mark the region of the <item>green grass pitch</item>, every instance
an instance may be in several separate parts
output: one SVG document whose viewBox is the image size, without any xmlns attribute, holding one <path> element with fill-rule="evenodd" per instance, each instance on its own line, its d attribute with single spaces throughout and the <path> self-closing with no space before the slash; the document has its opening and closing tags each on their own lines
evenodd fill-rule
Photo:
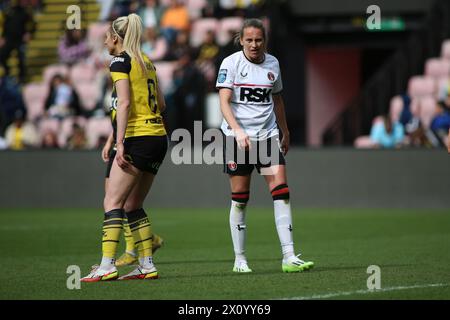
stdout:
<svg viewBox="0 0 450 320">
<path fill-rule="evenodd" d="M 81 290 L 70 290 L 65 286 L 69 276 L 66 272 L 68 265 L 80 265 L 82 277 L 88 273 L 91 265 L 99 263 L 101 253 L 100 243 L 103 214 L 101 210 L 85 209 L 0 209 L 0 299 L 198 299 L 202 300 L 253 299 L 438 299 L 450 299 L 450 212 L 446 210 L 334 209 L 297 209 L 293 212 L 296 250 L 303 253 L 302 258 L 315 261 L 316 267 L 308 272 L 297 274 L 285 274 L 281 272 L 281 255 L 271 208 L 249 208 L 247 215 L 247 257 L 254 272 L 248 275 L 232 273 L 233 255 L 228 222 L 228 209 L 149 209 L 154 231 L 165 239 L 165 245 L 154 256 L 161 279 L 141 281 L 119 281 L 81 284 Z M 381 290 L 373 292 L 367 291 L 367 267 L 376 264 L 381 268 Z M 132 268 L 124 267 L 118 270 L 122 274 Z M 122 241 L 119 254 L 124 248 Z"/>
</svg>

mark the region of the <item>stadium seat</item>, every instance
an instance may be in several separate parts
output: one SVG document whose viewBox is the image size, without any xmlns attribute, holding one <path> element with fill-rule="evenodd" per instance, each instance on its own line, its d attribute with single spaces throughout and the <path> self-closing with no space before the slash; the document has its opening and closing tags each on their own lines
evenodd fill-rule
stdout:
<svg viewBox="0 0 450 320">
<path fill-rule="evenodd" d="M 204 18 L 194 21 L 192 24 L 192 29 L 190 35 L 190 42 L 191 46 L 196 47 L 197 47 L 201 44 L 205 37 L 206 33 L 210 30 L 214 31 L 214 33 L 217 33 L 219 27 L 219 23 L 218 19 L 214 18 Z"/>
<path fill-rule="evenodd" d="M 431 58 L 433 59 L 428 59 L 425 64 L 425 76 L 429 76 L 435 78 L 440 78 L 446 76 L 448 76 L 450 72 L 450 61 L 444 59 L 436 58 Z"/>
<path fill-rule="evenodd" d="M 420 105 L 419 116 L 421 121 L 424 128 L 427 129 L 429 128 L 433 119 L 436 114 L 437 106 L 436 107 L 437 102 L 434 98 L 430 96 L 427 96 L 420 99 Z"/>
<path fill-rule="evenodd" d="M 70 71 L 70 79 L 72 83 L 85 82 L 90 82 L 94 81 L 96 73 L 94 66 L 88 63 L 84 62 L 80 62 L 72 66 L 71 70 Z"/>
<path fill-rule="evenodd" d="M 39 131 L 41 135 L 42 137 L 46 131 L 51 131 L 57 134 L 57 136 L 60 132 L 60 130 L 61 124 L 59 120 L 52 118 L 45 118 L 41 120 L 40 119 L 38 126 Z"/>
<path fill-rule="evenodd" d="M 91 118 L 87 121 L 85 129 L 86 129 L 86 135 L 88 142 L 89 148 L 96 148 L 100 137 L 107 137 L 111 133 L 112 129 L 111 121 L 109 117 L 104 117 L 102 118 Z"/>
<path fill-rule="evenodd" d="M 173 73 L 177 65 L 177 62 L 155 62 L 154 65 L 156 69 L 159 84 L 163 93 L 166 94 L 169 90 L 172 84 L 173 74 Z"/>
<path fill-rule="evenodd" d="M 441 52 L 441 56 L 442 58 L 450 61 L 450 39 L 446 40 L 442 43 Z"/>
<path fill-rule="evenodd" d="M 408 85 L 408 94 L 412 97 L 417 97 L 429 95 L 433 95 L 436 91 L 436 82 L 433 78 L 429 77 L 419 76 L 414 76 L 410 78 Z"/>
<path fill-rule="evenodd" d="M 27 110 L 27 118 L 32 121 L 36 120 L 36 119 L 44 114 L 44 108 L 45 100 L 47 96 L 48 92 L 48 86 L 43 83 L 31 83 L 24 86 L 23 91 L 23 96 L 24 100 Z"/>
<path fill-rule="evenodd" d="M 74 82 L 73 85 L 75 88 L 80 98 L 82 106 L 85 110 L 93 110 L 99 97 L 98 98 L 99 93 L 98 89 L 97 84 L 96 82 Z"/>
<path fill-rule="evenodd" d="M 354 147 L 356 148 L 363 149 L 372 148 L 374 147 L 374 143 L 370 137 L 371 136 L 360 136 L 356 138 L 354 142 Z"/>
<path fill-rule="evenodd" d="M 241 28 L 243 24 L 244 19 L 241 17 L 225 17 L 220 20 L 219 31 L 218 30 L 217 40 L 220 45 L 223 45 L 227 43 L 230 39 L 229 32 L 232 31 L 238 32 Z"/>
<path fill-rule="evenodd" d="M 80 127 L 85 128 L 86 126 L 87 121 L 85 117 L 71 116 L 73 117 L 64 118 L 66 119 L 62 120 L 60 130 L 58 134 L 58 143 L 60 147 L 66 147 L 68 138 L 72 135 L 73 131 L 73 126 L 76 122 Z"/>
<path fill-rule="evenodd" d="M 187 6 L 191 19 L 197 19 L 201 17 L 201 13 L 202 9 L 206 6 L 207 2 L 207 0 L 186 0 L 185 2 Z"/>
<path fill-rule="evenodd" d="M 43 72 L 43 76 L 44 82 L 48 86 L 51 80 L 56 74 L 60 74 L 64 77 L 67 77 L 69 74 L 69 69 L 66 65 L 60 64 L 55 64 L 45 67 L 45 68 Z"/>
<path fill-rule="evenodd" d="M 389 115 L 392 122 L 396 122 L 399 121 L 404 105 L 404 104 L 403 100 L 401 96 L 395 96 L 391 99 L 390 104 Z"/>
<path fill-rule="evenodd" d="M 103 23 L 99 22 L 98 23 L 94 23 L 89 26 L 87 36 L 88 44 L 92 49 L 97 50 L 101 49 L 103 45 L 104 39 L 106 33 L 109 29 L 111 24 L 107 23 Z"/>
</svg>

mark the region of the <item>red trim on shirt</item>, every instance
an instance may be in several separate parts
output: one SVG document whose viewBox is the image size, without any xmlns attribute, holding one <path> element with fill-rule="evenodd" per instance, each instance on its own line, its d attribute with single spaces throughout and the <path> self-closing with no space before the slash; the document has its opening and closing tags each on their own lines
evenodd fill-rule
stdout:
<svg viewBox="0 0 450 320">
<path fill-rule="evenodd" d="M 267 85 L 251 84 L 241 84 L 233 83 L 234 86 L 239 86 L 237 87 L 242 86 L 257 87 L 273 87 L 273 85 Z"/>
</svg>

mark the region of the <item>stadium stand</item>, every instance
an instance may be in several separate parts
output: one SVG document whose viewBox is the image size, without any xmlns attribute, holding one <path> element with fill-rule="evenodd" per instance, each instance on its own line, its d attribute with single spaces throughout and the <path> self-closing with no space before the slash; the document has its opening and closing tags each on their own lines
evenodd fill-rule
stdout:
<svg viewBox="0 0 450 320">
<path fill-rule="evenodd" d="M 399 95 L 403 97 L 404 103 L 401 121 L 407 130 L 407 120 L 422 117 L 422 131 L 427 131 L 430 118 L 434 119 L 440 112 L 440 104 L 444 105 L 444 112 L 448 113 L 450 109 L 448 94 L 448 80 L 450 76 L 450 29 L 449 25 L 450 3 L 446 1 L 437 0 L 432 2 L 424 20 L 423 26 L 420 30 L 411 33 L 403 45 L 399 46 L 397 50 L 367 82 L 358 95 L 332 122 L 324 132 L 322 136 L 323 145 L 358 145 L 364 135 L 372 129 L 373 120 L 381 114 L 388 114 L 390 106 L 389 100 Z M 433 147 L 442 147 L 445 141 L 428 141 L 433 139 L 432 135 L 427 132 L 428 139 L 422 139 L 422 146 Z M 411 115 L 411 109 L 416 109 L 417 115 Z"/>
<path fill-rule="evenodd" d="M 409 78 L 406 93 L 411 101 L 408 106 L 400 96 L 395 96 L 390 100 L 389 112 L 392 123 L 401 122 L 401 116 L 403 112 L 411 112 L 410 119 L 403 122 L 407 135 L 403 141 L 396 146 L 414 146 L 441 147 L 447 145 L 447 136 L 437 133 L 432 127 L 433 122 L 442 112 L 439 107 L 438 101 L 445 105 L 448 94 L 448 80 L 450 76 L 450 61 L 444 57 L 449 47 L 449 40 L 444 40 L 441 46 L 441 57 L 426 59 L 424 66 L 424 75 L 416 75 Z M 363 148 L 380 147 L 368 136 L 358 136 L 354 142 L 354 146 L 358 148 Z M 373 119 L 371 132 L 380 118 L 378 116 Z M 449 108 L 448 104 L 443 112 L 448 112 Z M 419 139 L 415 139 L 417 135 L 421 135 Z"/>
<path fill-rule="evenodd" d="M 110 131 L 109 115 L 103 111 L 109 108 L 103 104 L 105 100 L 104 94 L 111 94 L 105 87 L 105 75 L 108 76 L 107 70 L 110 58 L 103 45 L 104 36 L 110 25 L 110 21 L 119 15 L 134 12 L 142 13 L 148 1 L 131 1 L 127 2 L 113 1 L 110 8 L 109 3 L 93 0 L 76 1 L 62 0 L 43 0 L 41 6 L 35 6 L 36 31 L 27 48 L 26 57 L 28 80 L 23 86 L 22 92 L 27 111 L 26 116 L 37 128 L 42 140 L 48 131 L 56 136 L 59 148 L 67 148 L 67 138 L 71 136 L 74 124 L 85 129 L 89 148 L 96 148 L 98 140 Z M 219 1 L 213 5 L 205 0 L 180 0 L 176 2 L 184 6 L 189 14 L 190 26 L 188 37 L 189 52 L 193 61 L 196 61 L 197 48 L 201 45 L 208 31 L 212 30 L 220 47 L 228 45 L 232 31 L 237 32 L 244 20 L 245 6 L 254 5 L 260 1 L 253 1 L 243 4 L 231 1 L 225 2 L 231 7 L 224 11 Z M 72 65 L 61 63 L 58 59 L 58 44 L 64 35 L 66 27 L 64 19 L 69 16 L 67 7 L 74 4 L 78 5 L 82 13 L 81 28 L 86 31 L 86 40 L 91 52 L 88 58 Z M 75 90 L 80 101 L 82 111 L 80 115 L 73 114 L 60 120 L 48 118 L 45 111 L 45 101 L 48 96 L 50 81 L 56 75 L 61 75 L 66 83 Z M 155 63 L 162 91 L 166 95 L 168 104 L 173 103 L 170 95 L 177 90 L 173 80 L 174 74 L 180 67 L 180 60 L 183 56 L 180 51 L 181 56 L 167 55 Z M 174 5 L 175 1 L 169 0 L 156 1 L 159 13 Z M 205 92 L 205 104 L 217 102 L 216 92 L 210 88 L 211 92 Z M 17 58 L 13 56 L 9 62 L 13 68 L 12 76 L 17 76 Z M 209 77 L 216 72 L 217 61 L 213 61 L 212 68 L 203 68 Z M 229 16 L 223 13 L 237 13 L 242 16 Z M 157 25 L 156 35 L 161 36 L 158 30 L 161 25 Z M 101 17 L 109 12 L 109 18 Z M 212 117 L 205 113 L 205 119 Z M 176 106 L 172 106 L 170 110 L 176 110 Z M 214 110 L 210 107 L 204 110 Z"/>
</svg>

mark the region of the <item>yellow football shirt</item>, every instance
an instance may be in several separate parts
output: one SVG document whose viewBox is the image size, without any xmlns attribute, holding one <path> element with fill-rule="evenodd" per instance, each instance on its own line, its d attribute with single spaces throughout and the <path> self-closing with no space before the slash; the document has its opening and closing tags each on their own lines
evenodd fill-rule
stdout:
<svg viewBox="0 0 450 320">
<path fill-rule="evenodd" d="M 114 129 L 114 135 L 116 138 L 116 111 L 118 102 L 117 93 L 115 87 L 115 82 L 122 79 L 128 80 L 130 85 L 130 108 L 125 138 L 143 136 L 162 136 L 167 134 L 163 123 L 162 118 L 157 102 L 157 92 L 156 87 L 157 83 L 156 70 L 152 63 L 144 53 L 143 56 L 146 67 L 146 73 L 143 73 L 137 60 L 131 58 L 125 51 L 113 58 L 110 64 L 110 71 L 113 83 L 112 101 L 111 110 L 111 118 Z"/>
</svg>

